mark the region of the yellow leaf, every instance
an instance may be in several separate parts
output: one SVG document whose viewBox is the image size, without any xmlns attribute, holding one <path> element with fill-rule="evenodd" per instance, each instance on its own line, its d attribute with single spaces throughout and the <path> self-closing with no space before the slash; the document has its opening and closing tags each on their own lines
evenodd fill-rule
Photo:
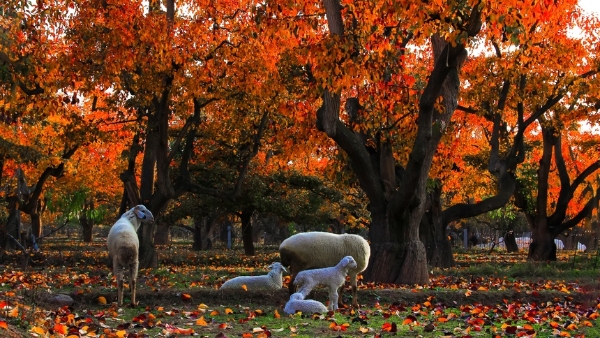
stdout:
<svg viewBox="0 0 600 338">
<path fill-rule="evenodd" d="M 99 296 L 98 299 L 98 303 L 103 305 L 107 304 L 107 301 L 105 297 L 103 296 Z"/>
<path fill-rule="evenodd" d="M 16 307 L 14 308 L 8 312 L 8 316 L 12 318 L 17 318 L 19 313 L 18 308 L 19 307 Z"/>
<path fill-rule="evenodd" d="M 118 338 L 124 338 L 126 336 L 127 332 L 126 330 L 120 330 L 115 333 Z"/>
<path fill-rule="evenodd" d="M 40 327 L 34 326 L 36 327 L 32 327 L 32 330 L 31 328 L 30 332 L 35 333 L 40 335 L 44 335 L 46 334 L 46 330 Z"/>
<path fill-rule="evenodd" d="M 281 317 L 277 310 L 278 309 L 275 309 L 274 314 L 274 318 L 279 319 Z"/>
<path fill-rule="evenodd" d="M 208 324 L 204 318 L 203 316 L 201 317 L 197 320 L 195 324 L 201 326 L 207 326 Z"/>
</svg>

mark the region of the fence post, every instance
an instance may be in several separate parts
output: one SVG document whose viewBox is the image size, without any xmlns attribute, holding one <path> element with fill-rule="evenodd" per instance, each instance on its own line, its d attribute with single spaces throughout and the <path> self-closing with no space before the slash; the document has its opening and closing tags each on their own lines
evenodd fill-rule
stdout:
<svg viewBox="0 0 600 338">
<path fill-rule="evenodd" d="M 465 249 L 468 249 L 468 233 L 467 229 L 463 229 L 463 244 Z"/>
</svg>

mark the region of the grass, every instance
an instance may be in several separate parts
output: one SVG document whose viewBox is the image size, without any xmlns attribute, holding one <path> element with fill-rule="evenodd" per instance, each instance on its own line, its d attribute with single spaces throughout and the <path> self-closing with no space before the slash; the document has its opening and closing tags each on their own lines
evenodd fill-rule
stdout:
<svg viewBox="0 0 600 338">
<path fill-rule="evenodd" d="M 465 336 L 502 337 L 527 336 L 534 332 L 537 337 L 554 337 L 560 335 L 598 337 L 598 274 L 593 255 L 562 253 L 557 263 L 534 263 L 526 261 L 524 253 L 516 254 L 477 252 L 455 254 L 458 267 L 450 269 L 432 269 L 431 285 L 387 285 L 363 283 L 358 295 L 361 309 L 345 308 L 322 315 L 307 314 L 285 315 L 282 310 L 288 298 L 287 289 L 272 292 L 218 291 L 219 284 L 234 276 L 264 274 L 268 264 L 279 259 L 275 247 L 258 248 L 256 257 L 245 257 L 241 249 L 198 252 L 189 250 L 189 244 L 178 244 L 158 248 L 161 265 L 158 269 L 141 269 L 139 276 L 138 300 L 142 303 L 136 307 L 116 308 L 116 285 L 109 268 L 105 265 L 106 253 L 104 241 L 83 245 L 77 242 L 57 241 L 46 243 L 43 257 L 25 270 L 20 269 L 18 253 L 4 255 L 4 272 L 0 279 L 0 299 L 5 305 L 0 311 L 0 327 L 3 320 L 19 335 L 29 335 L 36 327 L 49 335 L 57 332 L 56 324 L 62 325 L 84 337 L 90 333 L 107 337 L 157 337 L 189 334 L 192 330 L 196 336 L 213 337 L 223 334 L 229 337 L 316 337 L 368 337 L 393 335 L 404 337 L 461 337 Z M 60 309 L 46 301 L 45 295 L 59 292 L 71 295 L 76 300 L 73 306 Z M 325 290 L 319 289 L 309 297 L 322 301 L 328 299 Z M 107 300 L 107 305 L 100 302 L 100 296 Z M 125 291 L 126 305 L 130 295 Z M 74 315 L 69 323 L 69 313 Z M 346 296 L 345 303 L 352 301 Z M 15 308 L 19 311 L 12 317 Z"/>
</svg>

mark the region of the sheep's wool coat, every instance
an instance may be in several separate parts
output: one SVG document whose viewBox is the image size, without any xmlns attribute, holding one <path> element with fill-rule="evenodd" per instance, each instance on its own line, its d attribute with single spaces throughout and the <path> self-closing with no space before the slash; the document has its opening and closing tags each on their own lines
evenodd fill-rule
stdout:
<svg viewBox="0 0 600 338">
<path fill-rule="evenodd" d="M 286 271 L 284 267 L 278 262 L 274 262 L 267 268 L 270 270 L 267 275 L 253 276 L 242 276 L 236 277 L 225 282 L 219 289 L 241 289 L 244 285 L 247 290 L 278 290 L 282 288 L 283 281 L 282 276 L 283 271 Z"/>
<path fill-rule="evenodd" d="M 137 230 L 140 226 L 142 222 L 148 222 L 153 221 L 153 214 L 142 205 L 139 205 L 124 213 L 111 228 L 108 235 L 107 240 L 108 251 L 110 256 L 118 255 L 118 259 L 121 266 L 125 266 L 129 264 L 134 257 L 137 259 L 137 253 L 139 246 L 139 240 L 137 234 Z"/>
<path fill-rule="evenodd" d="M 305 314 L 309 314 L 318 313 L 323 314 L 328 312 L 327 308 L 321 302 L 314 300 L 305 300 L 303 294 L 299 293 L 293 293 L 290 297 L 284 308 L 284 313 L 289 314 L 293 314 L 299 311 Z"/>
<path fill-rule="evenodd" d="M 349 270 L 349 276 L 355 276 L 365 270 L 368 264 L 370 256 L 370 248 L 368 243 L 362 236 L 351 234 L 336 234 L 324 232 L 307 232 L 293 235 L 282 242 L 279 249 L 283 266 L 297 266 L 298 271 L 294 271 L 294 267 L 290 270 L 292 274 L 303 270 L 336 266 L 344 256 L 352 256 L 357 263 L 357 267 Z"/>
</svg>

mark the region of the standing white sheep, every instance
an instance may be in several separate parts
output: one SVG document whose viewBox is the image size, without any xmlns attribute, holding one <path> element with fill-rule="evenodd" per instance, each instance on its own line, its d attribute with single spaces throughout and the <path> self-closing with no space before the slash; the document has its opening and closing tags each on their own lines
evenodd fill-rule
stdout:
<svg viewBox="0 0 600 338">
<path fill-rule="evenodd" d="M 294 314 L 299 311 L 303 313 L 308 314 L 318 313 L 323 314 L 328 312 L 328 309 L 321 302 L 314 300 L 305 300 L 303 293 L 293 293 L 290 297 L 284 308 L 284 313 L 289 314 Z"/>
<path fill-rule="evenodd" d="M 344 256 L 352 256 L 355 260 L 357 264 L 356 268 L 350 269 L 348 272 L 352 289 L 352 305 L 358 308 L 357 293 L 357 275 L 366 269 L 370 258 L 370 248 L 368 243 L 362 236 L 351 234 L 336 234 L 324 232 L 309 232 L 305 233 L 299 233 L 292 236 L 283 241 L 279 248 L 281 259 L 283 265 L 290 268 L 290 273 L 291 277 L 289 285 L 289 295 L 293 294 L 295 290 L 293 283 L 298 273 L 304 270 L 311 269 L 329 267 L 336 265 Z M 340 288 L 338 298 L 339 306 L 342 306 L 342 288 Z"/>
<path fill-rule="evenodd" d="M 123 279 L 124 269 L 128 269 L 132 305 L 137 305 L 136 298 L 136 286 L 139 262 L 138 260 L 139 240 L 137 234 L 137 230 L 142 223 L 155 221 L 152 214 L 144 205 L 138 205 L 123 214 L 111 228 L 107 238 L 108 253 L 113 265 L 113 272 L 116 277 L 118 290 L 118 305 L 122 307 L 123 301 Z"/>
<path fill-rule="evenodd" d="M 328 287 L 329 291 L 329 304 L 328 309 L 333 310 L 338 310 L 338 289 L 342 288 L 346 280 L 346 277 L 350 269 L 356 269 L 357 264 L 352 256 L 346 256 L 340 260 L 338 264 L 332 267 L 306 270 L 299 272 L 293 283 L 298 289 L 298 293 L 301 293 L 305 297 L 316 287 L 320 285 Z"/>
<path fill-rule="evenodd" d="M 226 281 L 219 289 L 241 289 L 245 284 L 246 290 L 278 290 L 282 288 L 282 282 L 283 284 L 282 275 L 283 271 L 288 271 L 278 262 L 274 262 L 267 268 L 270 270 L 267 275 L 251 276 L 239 276 Z"/>
</svg>

